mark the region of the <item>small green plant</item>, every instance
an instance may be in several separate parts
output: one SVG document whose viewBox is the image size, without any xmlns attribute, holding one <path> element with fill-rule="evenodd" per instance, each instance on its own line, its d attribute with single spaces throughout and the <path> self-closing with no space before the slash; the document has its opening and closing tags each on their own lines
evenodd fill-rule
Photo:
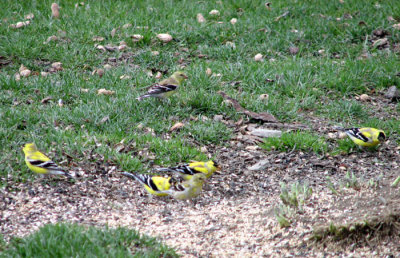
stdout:
<svg viewBox="0 0 400 258">
<path fill-rule="evenodd" d="M 397 187 L 399 185 L 400 181 L 400 176 L 398 176 L 392 184 L 391 186 L 393 187 Z"/>
<path fill-rule="evenodd" d="M 328 146 L 324 138 L 307 132 L 291 132 L 289 133 L 283 133 L 281 137 L 279 138 L 272 137 L 267 139 L 262 143 L 261 147 L 267 150 L 274 149 L 287 152 L 294 150 L 305 151 L 319 153 L 327 153 Z"/>
<path fill-rule="evenodd" d="M 302 184 L 301 184 L 297 182 L 291 186 L 290 192 L 287 187 L 285 183 L 281 183 L 281 191 L 280 198 L 283 203 L 284 204 L 289 206 L 301 212 L 303 211 L 303 207 L 305 200 L 307 200 L 312 194 L 312 190 L 308 185 L 308 183 Z"/>
<path fill-rule="evenodd" d="M 338 195 L 339 193 L 336 189 L 333 183 L 332 182 L 331 178 L 329 177 L 327 177 L 327 186 L 331 191 L 333 194 Z"/>
<path fill-rule="evenodd" d="M 290 220 L 296 212 L 303 212 L 303 206 L 306 200 L 310 198 L 312 194 L 312 189 L 308 185 L 308 183 L 302 184 L 298 182 L 294 183 L 289 189 L 285 183 L 281 182 L 281 191 L 280 198 L 283 204 L 279 206 L 275 209 L 275 216 L 278 222 L 281 227 L 288 227 L 292 221 Z"/>
<path fill-rule="evenodd" d="M 348 171 L 345 176 L 343 184 L 344 187 L 348 188 L 352 188 L 356 190 L 358 190 L 360 189 L 360 185 L 359 180 L 352 171 L 351 173 Z"/>
</svg>

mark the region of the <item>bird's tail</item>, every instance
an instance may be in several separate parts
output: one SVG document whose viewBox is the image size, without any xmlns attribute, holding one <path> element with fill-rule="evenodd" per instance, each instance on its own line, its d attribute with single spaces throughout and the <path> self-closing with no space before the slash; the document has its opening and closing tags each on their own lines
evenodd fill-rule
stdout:
<svg viewBox="0 0 400 258">
<path fill-rule="evenodd" d="M 139 180 L 137 176 L 131 173 L 127 172 L 122 172 L 121 174 L 125 176 L 134 180 Z"/>
<path fill-rule="evenodd" d="M 147 98 L 151 96 L 150 94 L 147 94 L 140 96 L 136 98 L 136 100 L 140 101 L 144 99 L 145 98 Z"/>
<path fill-rule="evenodd" d="M 68 172 L 63 170 L 57 169 L 59 170 L 49 170 L 49 174 L 54 175 L 63 175 L 69 178 L 73 178 L 71 174 Z"/>
<path fill-rule="evenodd" d="M 340 131 L 344 131 L 342 132 L 346 131 L 346 128 L 339 126 L 335 126 L 331 128 L 334 130 Z"/>
</svg>

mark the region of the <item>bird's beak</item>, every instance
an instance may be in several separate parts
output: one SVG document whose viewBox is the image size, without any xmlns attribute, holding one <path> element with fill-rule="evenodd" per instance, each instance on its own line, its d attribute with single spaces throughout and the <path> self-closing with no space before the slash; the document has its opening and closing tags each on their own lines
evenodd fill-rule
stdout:
<svg viewBox="0 0 400 258">
<path fill-rule="evenodd" d="M 222 167 L 221 169 L 221 166 L 216 166 L 217 171 L 221 171 Z"/>
</svg>

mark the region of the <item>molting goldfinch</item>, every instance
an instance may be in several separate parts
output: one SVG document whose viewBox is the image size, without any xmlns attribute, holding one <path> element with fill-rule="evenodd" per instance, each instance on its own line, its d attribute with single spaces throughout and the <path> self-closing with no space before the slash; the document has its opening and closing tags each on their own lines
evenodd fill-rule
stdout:
<svg viewBox="0 0 400 258">
<path fill-rule="evenodd" d="M 216 161 L 210 160 L 211 161 L 203 162 L 192 162 L 188 164 L 181 165 L 174 167 L 156 169 L 159 171 L 176 173 L 178 174 L 186 180 L 188 180 L 194 175 L 200 173 L 204 174 L 208 178 L 215 172 L 220 170 L 220 168 Z"/>
<path fill-rule="evenodd" d="M 153 195 L 160 196 L 165 196 L 169 195 L 167 193 L 163 193 L 162 191 L 169 190 L 171 187 L 171 177 L 165 178 L 166 177 L 157 176 L 153 176 L 145 174 L 134 174 L 127 172 L 122 172 L 122 174 L 128 177 L 136 180 L 142 184 L 146 190 L 148 192 Z"/>
<path fill-rule="evenodd" d="M 373 128 L 347 128 L 347 129 L 339 127 L 334 128 L 342 131 L 346 133 L 354 143 L 360 146 L 365 147 L 375 147 L 386 139 L 386 137 L 385 133 L 381 130 Z"/>
<path fill-rule="evenodd" d="M 48 157 L 39 151 L 34 143 L 28 143 L 23 146 L 23 151 L 25 155 L 25 161 L 29 169 L 30 169 L 34 172 L 39 174 L 64 175 L 68 177 L 72 177 L 69 173 L 65 171 L 48 158 Z"/>
<path fill-rule="evenodd" d="M 201 193 L 203 186 L 203 185 L 207 178 L 205 174 L 200 173 L 193 175 L 190 179 L 178 184 L 174 185 L 171 189 L 163 191 L 161 192 L 166 193 L 176 199 L 181 200 L 185 200 L 190 199 L 196 197 Z"/>
<path fill-rule="evenodd" d="M 162 98 L 166 98 L 170 97 L 173 93 L 175 93 L 180 84 L 186 79 L 188 78 L 185 74 L 185 73 L 181 71 L 176 71 L 178 72 L 173 73 L 171 77 L 167 78 L 156 84 L 155 84 L 149 88 L 147 94 L 145 94 L 136 98 L 139 102 L 140 101 L 145 98 L 152 97 Z"/>
</svg>

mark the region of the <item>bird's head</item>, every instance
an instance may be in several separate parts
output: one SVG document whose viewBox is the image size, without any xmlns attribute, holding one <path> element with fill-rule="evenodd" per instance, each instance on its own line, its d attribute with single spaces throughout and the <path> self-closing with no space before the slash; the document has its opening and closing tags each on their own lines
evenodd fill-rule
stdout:
<svg viewBox="0 0 400 258">
<path fill-rule="evenodd" d="M 209 161 L 215 168 L 216 166 L 216 170 L 219 171 L 221 170 L 221 165 L 220 167 L 219 163 L 216 162 L 218 161 L 212 160 L 210 161 Z"/>
<path fill-rule="evenodd" d="M 205 182 L 207 178 L 205 174 L 201 173 L 197 173 L 199 174 L 195 174 L 192 179 L 194 183 L 203 183 Z"/>
<path fill-rule="evenodd" d="M 36 151 L 37 149 L 36 145 L 33 143 L 28 143 L 24 145 L 22 149 L 25 152 L 23 153 L 28 153 Z"/>
<path fill-rule="evenodd" d="M 189 78 L 188 77 L 183 71 L 178 71 L 174 73 L 173 73 L 172 77 L 179 83 L 180 83 L 184 80 Z"/>
<path fill-rule="evenodd" d="M 382 131 L 380 131 L 378 135 L 378 140 L 381 142 L 385 141 L 386 137 L 385 133 Z"/>
</svg>

